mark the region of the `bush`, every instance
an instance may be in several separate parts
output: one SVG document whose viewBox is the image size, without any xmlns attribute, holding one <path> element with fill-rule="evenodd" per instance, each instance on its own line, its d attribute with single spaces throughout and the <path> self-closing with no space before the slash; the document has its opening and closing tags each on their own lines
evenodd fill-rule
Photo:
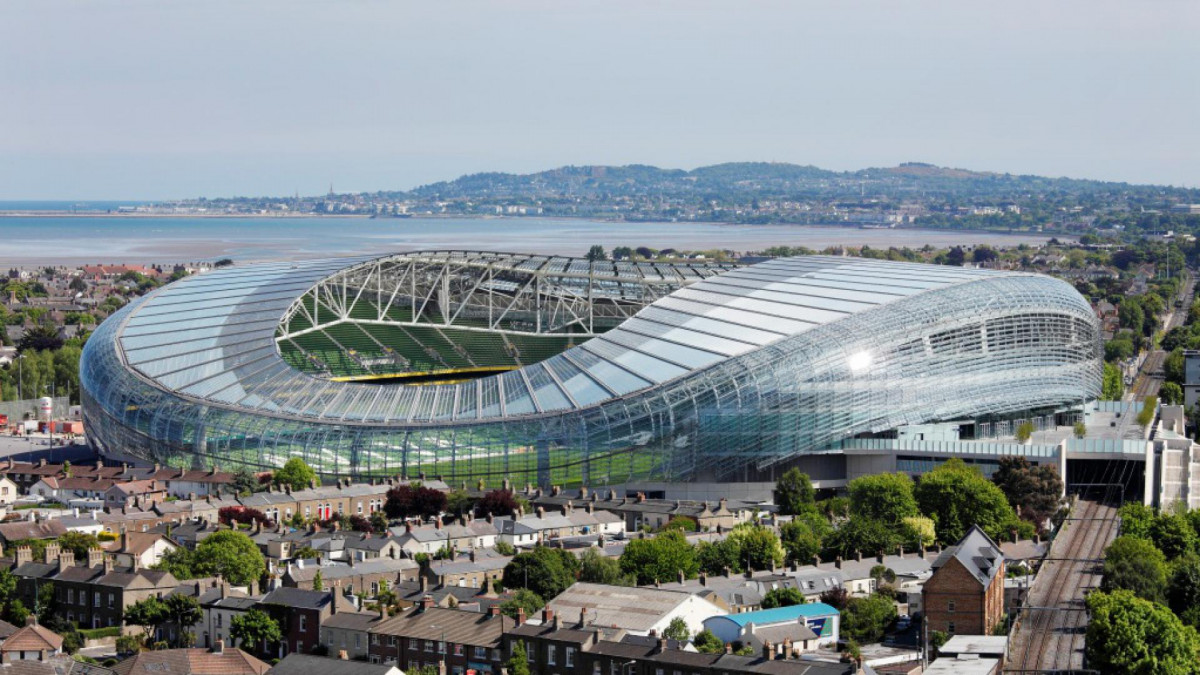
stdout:
<svg viewBox="0 0 1200 675">
<path fill-rule="evenodd" d="M 121 634 L 121 626 L 113 626 L 107 627 L 91 629 L 81 629 L 78 631 L 88 639 L 100 639 L 110 637 L 119 637 Z"/>
</svg>

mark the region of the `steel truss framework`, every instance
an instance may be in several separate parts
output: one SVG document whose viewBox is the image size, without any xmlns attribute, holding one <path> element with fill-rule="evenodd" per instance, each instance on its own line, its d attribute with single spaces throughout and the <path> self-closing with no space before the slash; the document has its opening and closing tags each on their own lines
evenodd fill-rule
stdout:
<svg viewBox="0 0 1200 675">
<path fill-rule="evenodd" d="M 443 326 L 482 331 L 591 336 L 605 330 L 636 314 L 640 309 L 682 287 L 728 270 L 732 265 L 638 263 L 470 251 L 439 251 L 401 254 L 352 266 L 318 282 L 286 310 L 276 339 L 289 339 L 340 322 Z"/>
<path fill-rule="evenodd" d="M 331 382 L 300 373 L 281 361 L 274 342 L 281 321 L 313 288 L 340 298 L 340 288 L 384 290 L 371 280 L 404 278 L 364 261 L 320 261 L 296 268 L 262 266 L 186 280 L 123 310 L 96 330 L 83 356 L 84 414 L 90 437 L 102 450 L 127 452 L 178 465 L 237 464 L 268 469 L 298 455 L 325 474 L 363 477 L 424 472 L 455 480 L 506 476 L 543 484 L 611 483 L 631 479 L 745 479 L 801 454 L 824 452 L 839 441 L 915 423 L 1014 414 L 1079 402 L 1099 395 L 1101 359 L 1100 329 L 1088 303 L 1067 283 L 1047 277 L 875 261 L 802 256 L 732 270 L 662 296 L 611 330 L 546 361 L 471 383 L 419 387 Z M 549 318 L 553 305 L 540 290 L 525 301 Z M 340 272 L 357 268 L 356 283 L 323 284 Z M 452 299 L 477 295 L 463 282 Z M 438 302 L 453 311 L 479 303 Z M 573 325 L 546 319 L 545 327 Z"/>
</svg>

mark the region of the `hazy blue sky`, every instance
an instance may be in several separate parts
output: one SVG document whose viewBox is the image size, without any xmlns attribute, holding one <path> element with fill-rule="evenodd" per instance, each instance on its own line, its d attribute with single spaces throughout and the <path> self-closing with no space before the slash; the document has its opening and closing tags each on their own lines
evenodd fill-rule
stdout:
<svg viewBox="0 0 1200 675">
<path fill-rule="evenodd" d="M 490 2 L 130 0 L 3 0 L 0 4 L 0 199 L 139 198 L 302 193 L 405 188 L 474 171 L 533 171 L 560 165 L 645 163 L 686 168 L 733 160 L 777 160 L 846 169 L 919 161 L 969 168 L 1200 186 L 1200 1 L 1180 1 L 802 2 L 494 1 Z"/>
</svg>

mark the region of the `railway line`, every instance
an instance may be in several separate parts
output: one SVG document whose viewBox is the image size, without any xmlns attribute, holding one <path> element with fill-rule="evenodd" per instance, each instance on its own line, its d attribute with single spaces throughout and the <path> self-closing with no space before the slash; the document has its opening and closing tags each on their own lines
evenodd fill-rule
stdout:
<svg viewBox="0 0 1200 675">
<path fill-rule="evenodd" d="M 1123 496 L 1120 486 L 1128 476 L 1115 475 L 1115 469 L 1100 484 L 1085 486 L 1063 528 L 1053 542 L 1029 591 L 1025 604 L 1019 611 L 1017 624 L 1010 633 L 1009 648 L 1004 673 L 1092 673 L 1085 664 L 1085 636 L 1087 621 L 1085 602 L 1087 592 L 1100 586 L 1103 552 L 1119 532 L 1119 520 L 1117 511 Z"/>
</svg>

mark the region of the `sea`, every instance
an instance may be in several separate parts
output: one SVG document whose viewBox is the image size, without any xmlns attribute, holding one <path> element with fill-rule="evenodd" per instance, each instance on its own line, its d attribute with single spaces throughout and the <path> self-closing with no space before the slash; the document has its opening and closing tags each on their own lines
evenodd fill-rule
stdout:
<svg viewBox="0 0 1200 675">
<path fill-rule="evenodd" d="M 862 229 L 851 226 L 749 225 L 685 222 L 640 223 L 548 218 L 467 218 L 445 217 L 377 218 L 329 216 L 303 217 L 206 217 L 110 215 L 121 206 L 135 206 L 137 202 L 78 202 L 0 201 L 0 213 L 23 215 L 0 215 L 0 265 L 15 266 L 97 263 L 179 263 L 229 258 L 242 262 L 426 250 L 487 250 L 582 256 L 595 243 L 609 249 L 620 246 L 686 250 L 729 249 L 743 254 L 778 245 L 803 246 L 818 250 L 838 245 L 880 248 L 967 245 L 1012 246 L 1045 242 L 1049 235 L 914 229 Z M 73 210 L 75 215 L 51 215 Z"/>
</svg>

